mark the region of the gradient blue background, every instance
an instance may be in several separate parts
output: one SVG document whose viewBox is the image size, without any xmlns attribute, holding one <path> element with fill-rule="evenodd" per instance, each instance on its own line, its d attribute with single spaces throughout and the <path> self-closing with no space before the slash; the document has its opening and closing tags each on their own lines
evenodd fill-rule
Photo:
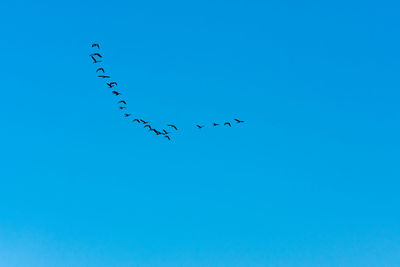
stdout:
<svg viewBox="0 0 400 267">
<path fill-rule="evenodd" d="M 1 32 L 0 177 L 0 266 L 227 266 L 231 267 L 254 266 L 400 266 L 399 163 L 400 25 L 398 1 L 195 1 L 77 1 L 15 1 L 1 4 Z M 116 99 L 96 76 L 89 55 L 93 41 L 101 43 L 105 69 L 119 82 L 119 89 L 129 103 L 130 111 L 157 124 L 175 122 L 181 129 L 171 142 L 149 134 L 121 116 L 116 104 Z M 240 127 L 196 130 L 192 124 L 229 120 L 238 117 L 248 122 Z"/>
</svg>

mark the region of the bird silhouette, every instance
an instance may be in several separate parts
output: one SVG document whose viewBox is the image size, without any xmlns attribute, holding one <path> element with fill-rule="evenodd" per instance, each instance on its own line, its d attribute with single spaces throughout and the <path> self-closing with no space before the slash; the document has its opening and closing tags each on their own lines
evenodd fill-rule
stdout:
<svg viewBox="0 0 400 267">
<path fill-rule="evenodd" d="M 135 122 L 135 121 L 139 123 L 140 123 L 139 119 L 136 118 L 132 121 Z"/>
<path fill-rule="evenodd" d="M 244 121 L 237 119 L 233 119 L 238 123 L 244 123 Z"/>
<path fill-rule="evenodd" d="M 110 78 L 110 76 L 104 75 L 99 75 L 96 77 L 105 78 Z"/>
<path fill-rule="evenodd" d="M 132 114 L 125 113 L 124 116 L 127 117 L 128 117 Z"/>
<path fill-rule="evenodd" d="M 218 126 L 220 124 L 214 123 L 213 122 L 213 126 Z"/>
<path fill-rule="evenodd" d="M 169 141 L 170 139 L 171 138 L 167 135 L 163 136 L 168 139 Z"/>
<path fill-rule="evenodd" d="M 126 101 L 122 100 L 117 103 L 120 103 L 127 104 Z"/>
<path fill-rule="evenodd" d="M 102 68 L 98 68 L 96 71 L 96 72 L 101 71 L 104 73 L 105 73 L 105 70 Z"/>
<path fill-rule="evenodd" d="M 116 91 L 112 91 L 113 94 L 117 96 L 121 94 L 120 93 Z"/>
<path fill-rule="evenodd" d="M 120 106 L 119 109 L 120 109 L 123 110 L 121 109 L 126 109 L 126 107 Z"/>
<path fill-rule="evenodd" d="M 197 125 L 196 125 L 198 128 L 199 129 L 203 128 L 205 126 Z"/>
<path fill-rule="evenodd" d="M 106 83 L 109 87 L 110 88 L 111 88 L 117 85 L 117 83 L 116 82 L 112 82 L 110 83 Z"/>
<path fill-rule="evenodd" d="M 91 47 L 98 47 L 96 48 L 100 49 L 99 44 L 95 43 L 93 43 Z"/>
<path fill-rule="evenodd" d="M 153 128 L 153 129 L 150 130 L 153 131 L 156 135 L 160 135 L 162 133 L 160 132 Z"/>
<path fill-rule="evenodd" d="M 224 125 L 228 125 L 230 128 L 231 126 L 230 122 L 225 122 Z"/>
<path fill-rule="evenodd" d="M 141 119 L 139 120 L 144 124 L 150 123 L 147 121 L 147 122 Z"/>
<path fill-rule="evenodd" d="M 167 132 L 164 128 L 163 131 L 166 135 L 170 133 L 168 132 Z"/>
<path fill-rule="evenodd" d="M 176 130 L 177 130 L 177 127 L 174 125 L 170 124 L 166 125 L 173 128 Z"/>
<path fill-rule="evenodd" d="M 148 127 L 151 132 L 152 128 L 149 124 L 148 124 L 144 126 L 144 128 Z"/>
<path fill-rule="evenodd" d="M 90 56 L 93 60 L 94 62 L 92 63 L 98 63 L 103 61 L 95 60 L 97 59 L 92 56 Z"/>
<path fill-rule="evenodd" d="M 102 55 L 98 53 L 94 53 L 90 55 L 93 56 L 97 56 L 101 58 L 102 58 Z"/>
</svg>

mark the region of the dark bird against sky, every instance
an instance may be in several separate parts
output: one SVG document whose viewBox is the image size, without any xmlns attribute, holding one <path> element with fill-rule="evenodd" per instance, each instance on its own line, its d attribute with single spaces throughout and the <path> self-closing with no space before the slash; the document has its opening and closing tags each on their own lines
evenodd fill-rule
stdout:
<svg viewBox="0 0 400 267">
<path fill-rule="evenodd" d="M 176 130 L 177 130 L 177 127 L 174 125 L 170 124 L 166 125 L 173 128 Z"/>
<path fill-rule="evenodd" d="M 93 60 L 94 62 L 92 63 L 98 63 L 103 61 L 101 61 L 95 60 L 97 59 L 92 56 L 90 56 Z"/>
</svg>

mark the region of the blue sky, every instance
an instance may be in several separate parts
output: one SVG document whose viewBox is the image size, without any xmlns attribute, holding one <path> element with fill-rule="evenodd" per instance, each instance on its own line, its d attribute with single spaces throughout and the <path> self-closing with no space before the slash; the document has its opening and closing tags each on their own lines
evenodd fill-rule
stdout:
<svg viewBox="0 0 400 267">
<path fill-rule="evenodd" d="M 255 266 L 397 266 L 400 261 L 399 170 L 399 104 L 400 72 L 399 3 L 395 1 L 274 1 L 108 1 L 50 1 L 1 3 L 1 53 L 2 95 L 0 109 L 0 266 Z M 171 142 L 151 135 L 123 117 L 117 107 L 117 100 L 97 77 L 89 56 L 92 42 L 100 42 L 106 71 L 117 81 L 132 113 L 159 125 L 173 122 L 180 128 Z M 237 117 L 247 122 L 239 127 L 197 130 L 193 125 L 231 120 Z"/>
</svg>

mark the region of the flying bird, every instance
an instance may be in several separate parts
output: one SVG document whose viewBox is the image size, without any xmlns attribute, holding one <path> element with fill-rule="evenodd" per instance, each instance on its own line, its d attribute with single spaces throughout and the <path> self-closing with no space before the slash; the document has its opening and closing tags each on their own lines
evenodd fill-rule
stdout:
<svg viewBox="0 0 400 267">
<path fill-rule="evenodd" d="M 98 68 L 96 71 L 96 72 L 101 71 L 104 73 L 105 73 L 105 70 L 102 68 Z"/>
<path fill-rule="evenodd" d="M 170 133 L 168 132 L 167 132 L 164 128 L 163 131 L 166 135 Z"/>
<path fill-rule="evenodd" d="M 126 109 L 126 107 L 120 106 L 119 109 L 120 109 L 123 110 L 121 109 Z"/>
<path fill-rule="evenodd" d="M 113 94 L 117 96 L 121 94 L 120 93 L 116 91 L 112 91 Z"/>
<path fill-rule="evenodd" d="M 139 120 L 144 124 L 150 123 L 147 121 L 147 122 L 141 119 Z"/>
<path fill-rule="evenodd" d="M 123 100 L 122 100 L 117 103 L 119 103 L 128 104 Z"/>
<path fill-rule="evenodd" d="M 177 130 L 177 127 L 174 125 L 170 124 L 166 125 L 173 128 L 176 130 Z"/>
<path fill-rule="evenodd" d="M 101 61 L 96 60 L 96 58 L 91 55 L 90 56 L 93 60 L 94 62 L 92 63 L 98 63 L 103 61 Z"/>
<path fill-rule="evenodd" d="M 224 125 L 228 125 L 230 128 L 231 126 L 230 122 L 225 122 Z"/>
<path fill-rule="evenodd" d="M 135 118 L 133 121 L 133 122 L 138 121 L 136 122 L 140 123 L 139 119 Z"/>
<path fill-rule="evenodd" d="M 110 88 L 111 88 L 117 85 L 117 83 L 116 82 L 112 82 L 110 83 L 106 83 L 109 87 Z"/>
<path fill-rule="evenodd" d="M 97 56 L 101 58 L 102 58 L 102 55 L 98 53 L 94 53 L 90 55 L 93 56 Z"/>
<path fill-rule="evenodd" d="M 238 123 L 244 123 L 244 121 L 237 119 L 233 119 Z"/>
<path fill-rule="evenodd" d="M 154 128 L 150 130 L 153 131 L 154 131 L 156 135 L 160 135 L 161 133 L 155 129 Z"/>
<path fill-rule="evenodd" d="M 220 124 L 214 123 L 213 122 L 213 126 L 218 126 Z"/>
<path fill-rule="evenodd" d="M 169 141 L 170 139 L 171 138 L 167 135 L 163 136 L 168 139 Z"/>
<path fill-rule="evenodd" d="M 205 126 L 196 125 L 198 128 L 199 129 L 203 128 Z"/>
<path fill-rule="evenodd" d="M 127 117 L 128 117 L 132 114 L 125 113 L 124 116 Z"/>
<path fill-rule="evenodd" d="M 98 75 L 98 77 L 103 78 L 110 78 L 110 76 L 104 75 Z"/>
<path fill-rule="evenodd" d="M 148 124 L 144 126 L 144 128 L 148 127 L 151 132 L 152 128 L 149 124 Z"/>
<path fill-rule="evenodd" d="M 99 44 L 95 43 L 93 43 L 91 47 L 98 47 L 96 48 L 100 49 Z"/>
</svg>

